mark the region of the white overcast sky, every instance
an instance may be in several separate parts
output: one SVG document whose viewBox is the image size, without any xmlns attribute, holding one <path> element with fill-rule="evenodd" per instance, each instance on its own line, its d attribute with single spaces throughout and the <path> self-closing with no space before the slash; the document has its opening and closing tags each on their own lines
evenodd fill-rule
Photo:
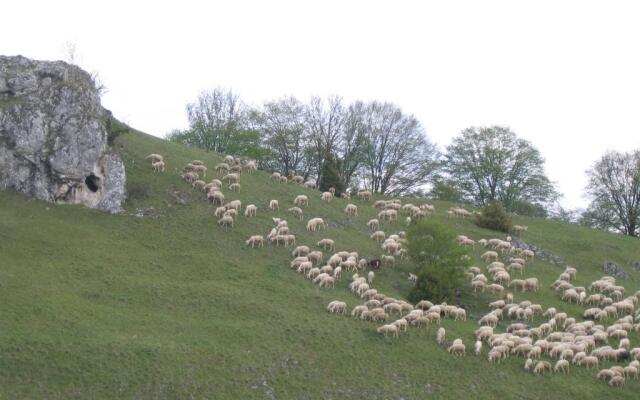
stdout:
<svg viewBox="0 0 640 400">
<path fill-rule="evenodd" d="M 540 1 L 347 1 L 176 1 L 172 2 L 114 1 L 37 1 L 13 0 L 0 5 L 0 54 L 25 56 L 38 59 L 65 59 L 64 43 L 75 42 L 81 67 L 98 72 L 109 89 L 102 101 L 116 116 L 139 129 L 161 137 L 173 128 L 186 128 L 185 104 L 196 98 L 200 90 L 220 86 L 234 89 L 251 105 L 290 94 L 306 100 L 311 95 L 339 94 L 348 101 L 356 99 L 392 101 L 420 119 L 430 139 L 443 148 L 465 127 L 497 124 L 510 126 L 518 135 L 531 141 L 545 156 L 547 172 L 564 194 L 563 205 L 570 207 L 584 207 L 585 170 L 607 149 L 626 150 L 640 147 L 640 1 Z"/>
</svg>

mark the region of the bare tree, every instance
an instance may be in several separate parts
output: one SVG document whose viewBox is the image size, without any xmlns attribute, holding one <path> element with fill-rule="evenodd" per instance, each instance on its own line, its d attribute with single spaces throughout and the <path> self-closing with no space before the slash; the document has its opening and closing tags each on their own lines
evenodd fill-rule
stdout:
<svg viewBox="0 0 640 400">
<path fill-rule="evenodd" d="M 293 97 L 286 97 L 281 99 L 265 103 L 262 109 L 253 113 L 253 119 L 259 129 L 263 132 L 265 144 L 274 151 L 277 156 L 276 164 L 283 173 L 287 174 L 291 171 L 309 170 L 310 166 L 305 159 L 305 151 L 308 145 L 308 136 L 304 125 L 305 107 L 300 101 Z"/>
<path fill-rule="evenodd" d="M 306 128 L 308 131 L 311 144 L 310 158 L 311 163 L 315 166 L 315 171 L 309 171 L 316 174 L 319 182 L 322 178 L 321 173 L 326 155 L 334 153 L 339 138 L 342 132 L 346 114 L 344 106 L 340 97 L 332 96 L 325 103 L 321 98 L 317 97 L 312 98 L 306 109 L 305 118 Z"/>
<path fill-rule="evenodd" d="M 370 189 L 375 192 L 390 194 L 397 194 L 406 192 L 428 183 L 438 167 L 437 156 L 437 151 L 434 145 L 427 140 L 425 133 L 415 116 L 403 114 L 400 108 L 390 103 L 373 102 L 368 105 L 366 114 L 363 120 L 365 132 L 363 151 L 363 175 Z"/>
<path fill-rule="evenodd" d="M 583 216 L 583 221 L 591 221 L 590 225 L 597 227 L 616 230 L 626 235 L 636 237 L 640 234 L 640 150 L 629 153 L 621 153 L 612 151 L 607 153 L 587 171 L 589 179 L 586 192 L 593 199 L 588 210 Z"/>
</svg>

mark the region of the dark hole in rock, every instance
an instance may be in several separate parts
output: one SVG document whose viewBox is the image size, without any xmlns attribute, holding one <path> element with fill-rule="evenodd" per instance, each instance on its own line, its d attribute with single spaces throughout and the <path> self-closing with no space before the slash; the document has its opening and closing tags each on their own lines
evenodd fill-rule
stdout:
<svg viewBox="0 0 640 400">
<path fill-rule="evenodd" d="M 100 188 L 99 184 L 100 178 L 99 178 L 93 174 L 90 175 L 85 178 L 85 183 L 89 189 L 93 192 L 97 192 Z"/>
</svg>

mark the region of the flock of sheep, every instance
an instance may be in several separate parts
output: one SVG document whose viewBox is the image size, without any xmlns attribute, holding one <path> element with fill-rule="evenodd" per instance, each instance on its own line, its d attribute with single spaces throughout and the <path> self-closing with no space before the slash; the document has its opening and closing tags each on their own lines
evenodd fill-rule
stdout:
<svg viewBox="0 0 640 400">
<path fill-rule="evenodd" d="M 640 347 L 632 348 L 628 335 L 633 331 L 640 332 L 640 313 L 637 309 L 640 292 L 626 296 L 625 288 L 612 277 L 606 276 L 590 284 L 587 289 L 570 283 L 576 278 L 577 270 L 571 266 L 565 269 L 551 287 L 563 301 L 584 305 L 583 322 L 553 307 L 545 308 L 526 299 L 514 303 L 514 294 L 541 291 L 539 278 L 523 276 L 528 265 L 535 257 L 534 252 L 513 245 L 510 237 L 475 240 L 460 234 L 456 240 L 460 246 L 485 248 L 479 259 L 486 263 L 485 272 L 477 266 L 470 266 L 466 272 L 473 293 L 484 292 L 497 297 L 489 305 L 490 311 L 478 319 L 479 328 L 475 332 L 474 355 L 481 356 L 484 346 L 489 347 L 486 355 L 489 362 L 498 363 L 509 357 L 524 357 L 524 369 L 538 375 L 548 372 L 568 373 L 571 367 L 597 368 L 604 361 L 628 362 L 623 366 L 615 366 L 600 370 L 596 376 L 614 386 L 622 386 L 627 379 L 640 377 Z M 464 308 L 444 303 L 436 305 L 425 299 L 414 305 L 385 295 L 374 288 L 375 270 L 383 266 L 392 267 L 407 255 L 405 233 L 401 231 L 388 236 L 380 227 L 382 222 L 396 222 L 400 214 L 404 213 L 408 224 L 436 212 L 431 204 L 403 204 L 398 200 L 377 200 L 372 205 L 379 211 L 377 217 L 368 221 L 366 225 L 371 232 L 370 237 L 381 245 L 382 253 L 379 258 L 368 260 L 353 251 L 336 251 L 335 240 L 323 237 L 315 243 L 318 251 L 307 245 L 298 245 L 285 219 L 273 218 L 274 225 L 267 235 L 253 235 L 246 240 L 246 246 L 262 247 L 266 244 L 292 246 L 290 267 L 321 288 L 333 288 L 344 273 L 352 273 L 349 289 L 362 303 L 352 307 L 350 314 L 360 320 L 381 323 L 376 332 L 385 336 L 398 337 L 410 327 L 418 329 L 441 324 L 441 320 L 466 321 L 467 314 Z M 195 160 L 184 167 L 181 177 L 195 188 L 205 192 L 208 200 L 217 206 L 215 212 L 219 225 L 231 228 L 242 209 L 241 200 L 226 201 L 222 190 L 224 181 L 230 191 L 239 193 L 241 172 L 254 173 L 257 169 L 255 161 L 249 160 L 243 166 L 239 158 L 226 156 L 223 163 L 216 165 L 215 171 L 223 177 L 205 183 L 207 169 L 202 161 Z M 466 346 L 460 337 L 447 344 L 445 328 L 439 327 L 436 333 L 436 342 L 454 356 L 466 356 Z M 295 218 L 304 219 L 303 208 L 309 206 L 310 198 L 302 193 L 291 200 L 294 205 L 286 210 Z M 316 189 L 316 183 L 295 175 L 287 177 L 275 172 L 270 179 L 279 183 L 293 183 Z M 334 314 L 348 314 L 350 309 L 345 301 L 334 300 L 327 305 L 327 311 Z M 309 218 L 306 227 L 308 232 L 317 232 L 326 229 L 327 225 L 322 217 Z M 153 172 L 164 172 L 165 165 L 161 155 L 151 154 L 145 158 L 151 161 Z M 459 207 L 453 207 L 446 211 L 448 217 L 471 217 L 474 213 Z M 358 205 L 349 203 L 343 211 L 349 217 L 358 216 Z M 372 192 L 359 191 L 356 198 L 364 202 L 372 202 Z M 331 202 L 336 192 L 331 189 L 320 194 L 320 201 Z M 245 217 L 256 216 L 257 208 L 253 203 L 244 208 Z M 274 199 L 269 202 L 270 211 L 279 211 L 279 201 Z M 520 235 L 528 230 L 527 226 L 516 225 L 513 232 Z M 497 330 L 501 321 L 508 326 L 502 333 Z M 417 276 L 409 273 L 408 280 L 415 283 Z M 535 318 L 544 318 L 544 322 L 534 325 Z M 611 345 L 611 340 L 617 341 L 617 347 Z M 342 198 L 351 199 L 346 192 Z M 323 251 L 331 252 L 326 258 Z"/>
</svg>

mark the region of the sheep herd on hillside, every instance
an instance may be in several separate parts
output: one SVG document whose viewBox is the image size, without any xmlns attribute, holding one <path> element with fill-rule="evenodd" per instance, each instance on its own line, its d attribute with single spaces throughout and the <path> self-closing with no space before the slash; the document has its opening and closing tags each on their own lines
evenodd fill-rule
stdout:
<svg viewBox="0 0 640 400">
<path fill-rule="evenodd" d="M 601 363 L 614 361 L 627 364 L 601 369 L 595 376 L 613 386 L 624 386 L 625 380 L 640 378 L 640 347 L 631 347 L 630 332 L 640 332 L 640 312 L 637 308 L 640 292 L 630 295 L 613 277 L 605 276 L 585 287 L 573 285 L 578 271 L 573 267 L 566 267 L 549 287 L 563 302 L 585 306 L 581 321 L 554 307 L 546 308 L 525 298 L 515 303 L 514 298 L 518 292 L 524 297 L 528 293 L 543 290 L 538 277 L 524 277 L 535 257 L 534 251 L 514 245 L 510 237 L 473 240 L 465 234 L 455 238 L 460 246 L 483 248 L 479 257 L 486 267 L 470 266 L 465 273 L 473 293 L 486 293 L 496 298 L 489 303 L 489 312 L 479 317 L 472 351 L 478 357 L 485 353 L 489 363 L 499 363 L 509 357 L 523 357 L 525 370 L 538 375 L 551 372 L 567 374 L 572 367 L 598 368 Z M 369 260 L 354 251 L 336 251 L 336 241 L 323 236 L 315 243 L 316 251 L 309 245 L 298 244 L 285 219 L 274 217 L 270 233 L 252 235 L 246 241 L 247 246 L 260 248 L 268 244 L 292 248 L 290 268 L 321 288 L 332 289 L 344 274 L 350 274 L 349 290 L 362 302 L 350 310 L 346 302 L 338 300 L 331 301 L 326 308 L 329 313 L 341 315 L 349 314 L 354 318 L 379 324 L 376 332 L 387 337 L 398 338 L 410 329 L 426 329 L 437 325 L 436 342 L 452 355 L 461 357 L 467 355 L 467 347 L 461 337 L 447 343 L 442 320 L 467 321 L 467 312 L 464 308 L 444 303 L 434 304 L 426 299 L 414 304 L 384 295 L 374 287 L 375 271 L 383 266 L 390 268 L 407 256 L 406 235 L 402 230 L 388 236 L 381 226 L 395 224 L 401 214 L 406 216 L 406 223 L 413 223 L 435 212 L 433 204 L 402 204 L 401 200 L 377 200 L 371 204 L 378 212 L 377 217 L 365 223 L 370 239 L 376 241 L 382 251 L 380 257 Z M 183 168 L 181 177 L 194 188 L 206 193 L 206 197 L 214 206 L 218 225 L 232 229 L 243 205 L 240 200 L 227 201 L 222 191 L 225 182 L 229 191 L 238 193 L 241 189 L 240 179 L 243 172 L 251 174 L 257 170 L 256 162 L 250 159 L 244 163 L 237 157 L 227 156 L 214 169 L 218 176 L 207 183 L 204 179 L 208 170 L 201 160 L 193 160 Z M 315 181 L 305 181 L 302 176 L 291 174 L 287 177 L 275 171 L 270 178 L 279 184 L 291 183 L 313 189 L 317 188 Z M 303 209 L 313 200 L 307 195 L 301 194 L 291 200 L 292 207 L 286 209 L 293 217 L 301 220 L 305 218 Z M 307 232 L 321 233 L 328 227 L 322 216 L 307 219 Z M 150 161 L 153 172 L 165 172 L 164 158 L 158 154 L 151 154 L 144 158 Z M 449 218 L 468 218 L 477 213 L 458 207 L 453 207 L 445 212 Z M 343 211 L 349 218 L 358 217 L 358 205 L 348 202 Z M 364 203 L 374 200 L 371 191 L 359 191 L 355 198 Z M 318 196 L 320 201 L 332 202 L 336 194 L 332 188 Z M 244 209 L 244 217 L 256 217 L 257 205 L 249 204 Z M 278 200 L 271 199 L 267 208 L 273 212 L 281 210 Z M 514 234 L 523 234 L 529 227 L 514 225 Z M 419 277 L 410 273 L 407 279 L 414 284 Z M 501 332 L 497 331 L 501 324 L 507 327 Z M 342 194 L 343 198 L 349 200 L 350 194 Z M 617 341 L 617 347 L 611 344 L 610 340 Z M 543 321 L 535 325 L 536 317 Z"/>
</svg>

